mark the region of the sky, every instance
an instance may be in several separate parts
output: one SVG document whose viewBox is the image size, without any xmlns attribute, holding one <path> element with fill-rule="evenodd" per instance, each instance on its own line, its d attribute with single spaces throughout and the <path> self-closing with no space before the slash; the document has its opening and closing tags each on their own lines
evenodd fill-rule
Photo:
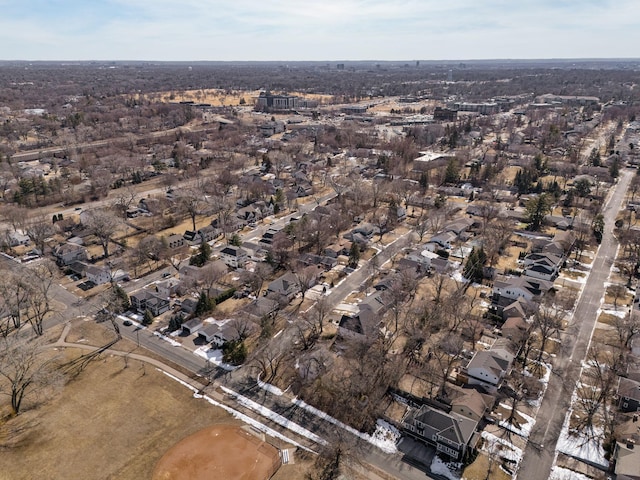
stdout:
<svg viewBox="0 0 640 480">
<path fill-rule="evenodd" d="M 563 58 L 640 58 L 640 0 L 0 0 L 0 60 L 138 60 L 161 61 L 231 61 L 423 60 Z"/>
</svg>

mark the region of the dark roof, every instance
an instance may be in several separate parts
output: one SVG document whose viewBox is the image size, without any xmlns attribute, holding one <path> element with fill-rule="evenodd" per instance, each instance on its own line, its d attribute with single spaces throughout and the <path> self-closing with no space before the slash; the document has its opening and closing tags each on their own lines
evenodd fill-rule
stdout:
<svg viewBox="0 0 640 480">
<path fill-rule="evenodd" d="M 621 377 L 618 389 L 618 396 L 624 397 L 640 401 L 640 382 L 635 381 L 627 378 Z"/>
<path fill-rule="evenodd" d="M 425 425 L 425 437 L 430 438 L 435 434 L 458 444 L 467 444 L 475 431 L 477 426 L 477 422 L 471 419 L 455 413 L 447 413 L 433 408 L 427 405 L 424 405 L 416 412 L 415 419 Z M 427 430 L 431 430 L 428 434 Z"/>
</svg>

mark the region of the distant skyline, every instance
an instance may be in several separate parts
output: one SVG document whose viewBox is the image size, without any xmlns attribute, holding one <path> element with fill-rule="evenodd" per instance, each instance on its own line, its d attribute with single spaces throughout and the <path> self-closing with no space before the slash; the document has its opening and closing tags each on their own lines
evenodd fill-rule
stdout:
<svg viewBox="0 0 640 480">
<path fill-rule="evenodd" d="M 412 60 L 592 58 L 640 58 L 640 5 L 634 0 L 225 0 L 0 0 L 0 60 L 137 60 L 160 61 L 268 61 Z"/>
</svg>

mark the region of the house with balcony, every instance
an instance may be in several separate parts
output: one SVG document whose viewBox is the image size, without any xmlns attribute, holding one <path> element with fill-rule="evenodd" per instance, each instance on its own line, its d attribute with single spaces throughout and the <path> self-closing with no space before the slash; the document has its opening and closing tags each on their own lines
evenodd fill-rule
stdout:
<svg viewBox="0 0 640 480">
<path fill-rule="evenodd" d="M 446 412 L 427 405 L 422 405 L 419 409 L 409 409 L 402 422 L 403 433 L 419 441 L 436 448 L 438 452 L 446 455 L 456 461 L 462 461 L 473 449 L 478 438 L 475 434 L 479 422 L 454 412 Z"/>
<path fill-rule="evenodd" d="M 154 317 L 160 315 L 170 309 L 170 301 L 166 298 L 160 296 L 154 292 L 147 290 L 141 290 L 130 295 L 131 308 L 143 315 L 148 309 Z"/>
</svg>

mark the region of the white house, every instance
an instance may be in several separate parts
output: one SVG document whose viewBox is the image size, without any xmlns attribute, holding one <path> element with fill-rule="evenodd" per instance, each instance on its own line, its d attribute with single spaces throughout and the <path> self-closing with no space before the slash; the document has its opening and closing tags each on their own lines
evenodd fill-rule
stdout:
<svg viewBox="0 0 640 480">
<path fill-rule="evenodd" d="M 77 261 L 83 261 L 87 259 L 87 252 L 84 246 L 72 243 L 67 243 L 57 246 L 53 251 L 53 255 L 56 257 L 58 265 L 63 266 L 67 266 Z"/>
<path fill-rule="evenodd" d="M 108 269 L 103 268 L 92 265 L 87 265 L 85 271 L 86 278 L 97 285 L 101 285 L 110 282 L 112 278 L 111 273 Z"/>
<path fill-rule="evenodd" d="M 221 250 L 220 255 L 222 261 L 228 266 L 232 268 L 238 268 L 242 266 L 246 263 L 248 259 L 248 255 L 247 251 L 240 247 L 229 245 Z"/>
<path fill-rule="evenodd" d="M 494 300 L 500 297 L 515 300 L 522 298 L 530 301 L 543 295 L 553 287 L 553 283 L 549 281 L 526 276 L 516 277 L 518 276 L 505 277 L 501 276 L 496 279 L 493 288 L 493 294 Z"/>
<path fill-rule="evenodd" d="M 468 383 L 472 385 L 479 385 L 485 388 L 489 391 L 496 391 L 504 378 L 508 373 L 515 357 L 505 349 L 497 349 L 499 350 L 478 351 L 474 356 L 466 367 L 466 371 L 468 378 Z"/>
<path fill-rule="evenodd" d="M 156 290 L 159 296 L 164 297 L 162 298 L 167 298 L 176 293 L 180 285 L 180 281 L 175 278 L 170 278 L 166 280 L 156 284 Z"/>
</svg>

